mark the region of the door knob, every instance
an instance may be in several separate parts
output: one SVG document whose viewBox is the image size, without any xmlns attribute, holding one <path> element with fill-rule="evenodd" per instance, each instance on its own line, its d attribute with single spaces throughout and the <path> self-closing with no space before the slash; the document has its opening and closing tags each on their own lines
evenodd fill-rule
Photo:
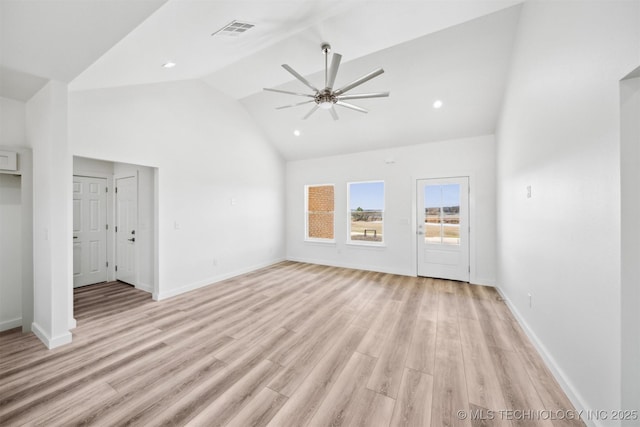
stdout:
<svg viewBox="0 0 640 427">
<path fill-rule="evenodd" d="M 128 241 L 135 242 L 135 238 L 129 238 Z"/>
</svg>

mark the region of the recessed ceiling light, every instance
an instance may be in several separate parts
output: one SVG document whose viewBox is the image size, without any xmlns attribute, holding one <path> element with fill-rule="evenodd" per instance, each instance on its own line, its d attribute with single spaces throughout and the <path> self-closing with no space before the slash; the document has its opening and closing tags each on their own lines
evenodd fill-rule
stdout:
<svg viewBox="0 0 640 427">
<path fill-rule="evenodd" d="M 436 100 L 433 104 L 433 108 L 438 109 L 442 107 L 443 106 L 443 102 L 440 100 Z"/>
<path fill-rule="evenodd" d="M 293 131 L 293 134 L 296 136 L 300 136 L 301 134 L 301 132 L 300 131 L 296 129 L 296 130 Z"/>
<path fill-rule="evenodd" d="M 164 68 L 172 68 L 176 66 L 176 63 L 170 61 L 165 63 L 161 66 Z"/>
</svg>

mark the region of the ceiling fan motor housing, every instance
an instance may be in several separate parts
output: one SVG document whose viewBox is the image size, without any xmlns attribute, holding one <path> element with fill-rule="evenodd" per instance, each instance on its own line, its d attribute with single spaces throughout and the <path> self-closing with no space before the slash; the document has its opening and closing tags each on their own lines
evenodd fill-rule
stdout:
<svg viewBox="0 0 640 427">
<path fill-rule="evenodd" d="M 316 103 L 322 108 L 331 108 L 331 106 L 337 102 L 335 95 L 333 95 L 331 91 L 325 88 L 323 91 L 317 93 L 314 99 Z"/>
</svg>

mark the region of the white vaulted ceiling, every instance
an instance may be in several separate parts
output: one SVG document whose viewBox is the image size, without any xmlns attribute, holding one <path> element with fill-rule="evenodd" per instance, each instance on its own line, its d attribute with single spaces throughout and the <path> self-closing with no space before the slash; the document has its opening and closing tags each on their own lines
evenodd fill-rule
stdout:
<svg viewBox="0 0 640 427">
<path fill-rule="evenodd" d="M 519 10 L 516 6 L 349 61 L 350 57 L 344 57 L 336 81 L 337 88 L 381 66 L 385 69 L 385 73 L 350 91 L 348 94 L 391 91 L 390 97 L 349 101 L 370 111 L 366 114 L 334 106 L 341 120 L 334 121 L 328 112 L 319 110 L 306 120 L 301 119 L 312 107 L 307 105 L 281 110 L 273 108 L 306 100 L 300 97 L 270 92 L 258 92 L 241 99 L 244 105 L 287 159 L 298 159 L 324 156 L 489 134 L 494 132 L 500 109 L 509 66 L 509 61 Z M 298 81 L 291 81 L 278 88 L 307 94 L 310 90 Z M 321 71 L 310 76 L 309 80 L 321 86 L 325 74 Z M 314 63 L 322 64 L 323 60 L 319 47 L 314 48 Z M 299 68 L 298 59 L 294 57 L 287 61 L 295 70 Z M 443 107 L 434 110 L 433 105 L 436 100 L 442 101 Z M 288 74 L 284 69 L 272 64 L 285 78 Z M 293 130 L 299 130 L 300 136 L 293 135 Z"/>
<path fill-rule="evenodd" d="M 25 100 L 50 78 L 67 82 L 73 91 L 200 78 L 216 89 L 240 101 L 287 160 L 492 133 L 495 128 L 507 71 L 521 0 L 461 0 L 457 1 L 393 0 L 0 0 L 1 37 L 0 64 L 0 95 Z M 339 108 L 340 120 L 335 123 L 325 111 L 318 111 L 306 121 L 301 120 L 308 107 L 276 111 L 274 107 L 298 101 L 295 97 L 261 91 L 263 87 L 306 89 L 281 67 L 284 62 L 319 83 L 323 65 L 320 44 L 327 41 L 344 58 L 335 84 L 343 84 L 380 66 L 387 72 L 351 92 L 391 91 L 391 97 L 353 102 L 371 110 L 367 115 Z M 212 33 L 233 20 L 246 21 L 256 26 L 238 38 L 212 37 Z M 437 111 L 430 108 L 434 99 L 442 99 L 444 107 Z M 169 61 L 178 64 L 168 70 L 160 65 Z M 300 129 L 301 137 L 294 137 L 293 129 Z"/>
<path fill-rule="evenodd" d="M 48 80 L 53 79 L 65 82 L 71 81 L 162 5 L 167 0 L 147 0 L 141 1 L 117 0 L 0 0 L 0 95 L 26 101 Z"/>
</svg>

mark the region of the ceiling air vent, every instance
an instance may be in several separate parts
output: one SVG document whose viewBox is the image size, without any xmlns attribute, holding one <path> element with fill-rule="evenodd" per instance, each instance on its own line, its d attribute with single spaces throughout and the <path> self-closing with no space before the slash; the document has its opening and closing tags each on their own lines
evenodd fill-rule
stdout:
<svg viewBox="0 0 640 427">
<path fill-rule="evenodd" d="M 213 36 L 217 36 L 238 37 L 255 26 L 255 25 L 250 23 L 234 20 L 220 29 L 211 34 Z"/>
</svg>

